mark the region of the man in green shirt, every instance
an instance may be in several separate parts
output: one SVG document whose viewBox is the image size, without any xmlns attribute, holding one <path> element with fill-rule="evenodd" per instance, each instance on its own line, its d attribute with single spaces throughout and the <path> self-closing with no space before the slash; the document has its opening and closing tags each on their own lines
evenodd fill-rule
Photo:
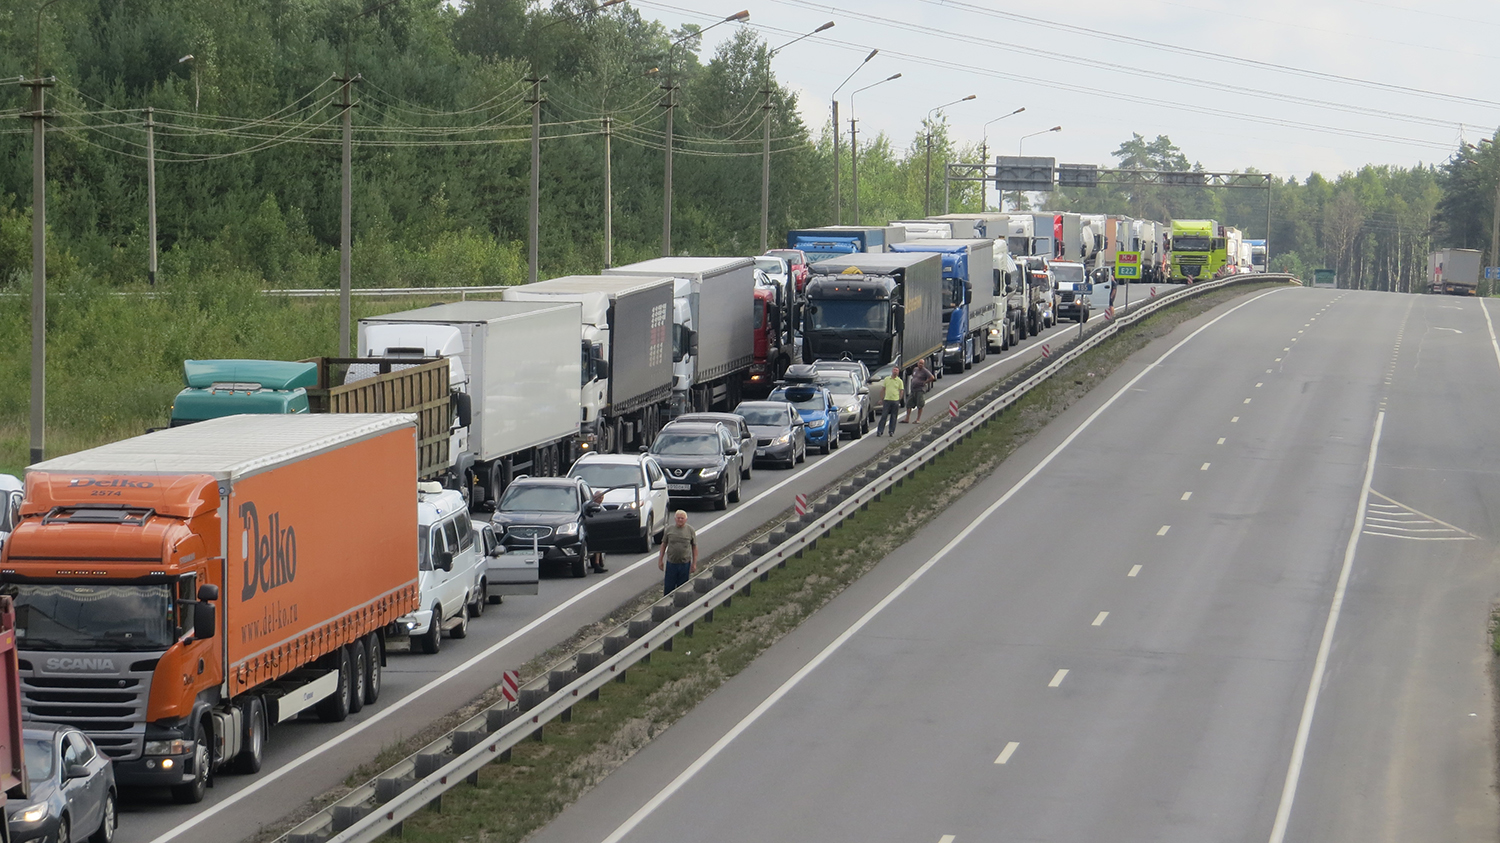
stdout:
<svg viewBox="0 0 1500 843">
<path fill-rule="evenodd" d="M 698 561 L 698 549 L 695 530 L 687 524 L 687 513 L 679 509 L 674 514 L 673 522 L 664 529 L 657 567 L 665 573 L 664 594 L 669 594 L 686 583 L 692 574 L 696 573 Z"/>
<path fill-rule="evenodd" d="M 894 367 L 891 373 L 880 383 L 883 394 L 882 413 L 876 428 L 876 437 L 881 436 L 889 419 L 889 431 L 892 436 L 896 434 L 897 417 L 899 413 L 901 401 L 904 391 L 904 385 L 899 367 Z"/>
</svg>

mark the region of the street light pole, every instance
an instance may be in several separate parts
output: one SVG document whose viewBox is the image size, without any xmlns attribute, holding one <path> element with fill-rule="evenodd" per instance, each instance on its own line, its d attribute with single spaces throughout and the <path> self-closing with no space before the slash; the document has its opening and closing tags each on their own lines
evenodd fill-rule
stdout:
<svg viewBox="0 0 1500 843">
<path fill-rule="evenodd" d="M 198 67 L 194 54 L 189 54 L 182 57 L 178 60 L 178 64 L 191 62 L 191 69 L 194 85 L 194 112 L 197 113 L 199 109 L 199 94 L 200 90 L 199 85 Z"/>
<path fill-rule="evenodd" d="M 931 205 L 930 178 L 932 146 L 932 122 L 934 114 L 949 106 L 976 99 L 977 95 L 972 94 L 962 98 L 942 105 L 929 110 L 926 122 L 926 157 L 924 181 L 924 216 L 931 216 L 930 203 Z"/>
<path fill-rule="evenodd" d="M 858 183 L 857 172 L 857 122 L 855 106 L 855 97 L 861 92 L 891 81 L 901 78 L 902 73 L 897 73 L 879 81 L 855 90 L 850 96 L 851 153 L 852 211 L 853 225 L 859 225 Z"/>
<path fill-rule="evenodd" d="M 989 125 L 1025 111 L 1025 107 L 1021 107 L 1009 113 L 993 119 L 982 126 L 982 137 L 980 161 L 981 169 L 981 198 L 980 213 L 986 212 L 987 196 L 987 180 L 983 179 L 984 172 L 983 168 L 988 164 L 987 130 Z"/>
<path fill-rule="evenodd" d="M 675 48 L 684 42 L 701 35 L 713 28 L 724 23 L 749 20 L 750 14 L 748 10 L 742 10 L 708 26 L 683 36 L 671 43 L 667 60 L 666 74 L 662 86 L 666 93 L 662 106 L 666 109 L 662 250 L 662 256 L 671 256 L 672 201 L 673 195 L 673 155 L 675 96 L 676 85 L 673 75 Z"/>
<path fill-rule="evenodd" d="M 768 248 L 770 182 L 770 139 L 772 100 L 772 92 L 770 73 L 770 61 L 779 51 L 806 38 L 831 28 L 836 24 L 832 20 L 811 31 L 767 52 L 764 62 L 764 73 L 763 140 L 760 243 L 760 249 L 763 254 Z"/>
<path fill-rule="evenodd" d="M 873 49 L 857 67 L 835 89 L 831 97 L 833 137 L 833 152 L 834 174 L 833 188 L 834 206 L 834 219 L 835 225 L 841 224 L 841 216 L 842 206 L 840 194 L 840 183 L 841 177 L 839 157 L 841 144 L 839 134 L 839 105 L 837 99 L 838 92 L 845 86 L 860 69 L 878 54 L 879 49 Z"/>
</svg>

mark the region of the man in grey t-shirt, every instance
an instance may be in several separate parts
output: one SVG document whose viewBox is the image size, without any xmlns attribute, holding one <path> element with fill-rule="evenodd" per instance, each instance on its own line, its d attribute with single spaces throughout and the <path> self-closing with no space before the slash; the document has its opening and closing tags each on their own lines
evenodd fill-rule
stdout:
<svg viewBox="0 0 1500 843">
<path fill-rule="evenodd" d="M 685 511 L 679 510 L 674 513 L 674 521 L 665 528 L 658 558 L 658 567 L 665 572 L 664 593 L 669 594 L 687 582 L 691 575 L 697 572 L 698 548 L 695 530 L 687 524 L 687 515 Z"/>
</svg>

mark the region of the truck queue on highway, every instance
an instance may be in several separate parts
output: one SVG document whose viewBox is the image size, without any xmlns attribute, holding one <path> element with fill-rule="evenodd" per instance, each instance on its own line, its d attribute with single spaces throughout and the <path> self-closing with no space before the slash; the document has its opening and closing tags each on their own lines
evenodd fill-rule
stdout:
<svg viewBox="0 0 1500 843">
<path fill-rule="evenodd" d="M 356 358 L 183 361 L 184 387 L 171 404 L 169 428 L 34 464 L 7 494 L 0 543 L 0 582 L 15 601 L 21 711 L 28 723 L 81 730 L 110 761 L 120 786 L 166 788 L 178 802 L 197 802 L 218 772 L 255 773 L 277 726 L 305 716 L 336 722 L 378 700 L 390 646 L 433 654 L 502 596 L 535 593 L 544 567 L 579 576 L 603 569 L 601 550 L 652 548 L 675 507 L 688 499 L 727 508 L 756 467 L 797 465 L 812 446 L 826 453 L 869 429 L 872 381 L 891 371 L 907 375 L 923 360 L 935 375 L 957 374 L 1040 333 L 1068 309 L 1081 323 L 1119 282 L 1204 279 L 1253 266 L 1248 244 L 1243 262 L 1226 260 L 1231 236 L 1216 222 L 1167 225 L 1110 215 L 984 213 L 792 231 L 768 261 L 745 257 L 671 257 L 508 288 L 497 301 L 466 300 L 360 319 Z"/>
</svg>

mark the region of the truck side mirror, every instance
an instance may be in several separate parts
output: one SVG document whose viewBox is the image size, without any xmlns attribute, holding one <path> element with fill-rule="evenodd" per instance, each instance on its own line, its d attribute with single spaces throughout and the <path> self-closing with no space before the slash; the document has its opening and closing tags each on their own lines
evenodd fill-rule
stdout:
<svg viewBox="0 0 1500 843">
<path fill-rule="evenodd" d="M 688 341 L 687 345 L 691 354 L 697 357 L 699 353 L 699 338 L 697 330 L 688 330 Z"/>
<path fill-rule="evenodd" d="M 968 282 L 964 282 L 963 291 L 963 300 L 965 305 L 972 304 L 973 294 L 972 284 Z"/>
<path fill-rule="evenodd" d="M 196 597 L 198 601 L 203 602 L 214 601 L 218 599 L 220 594 L 218 586 L 213 584 L 201 584 L 198 589 Z"/>
<path fill-rule="evenodd" d="M 217 598 L 216 587 L 210 586 L 203 586 L 200 590 L 200 602 L 194 607 L 193 622 L 193 637 L 197 640 L 207 640 L 215 637 L 217 627 L 216 606 L 212 603 L 201 601 L 203 589 L 214 588 Z"/>
<path fill-rule="evenodd" d="M 595 359 L 593 362 L 593 373 L 595 378 L 601 380 L 609 380 L 611 370 L 609 361 L 601 359 Z"/>
<path fill-rule="evenodd" d="M 453 393 L 453 407 L 459 426 L 465 428 L 469 427 L 472 421 L 472 398 L 467 392 Z"/>
<path fill-rule="evenodd" d="M 904 329 L 905 316 L 904 307 L 898 306 L 894 306 L 893 310 L 895 330 L 903 333 Z"/>
</svg>

